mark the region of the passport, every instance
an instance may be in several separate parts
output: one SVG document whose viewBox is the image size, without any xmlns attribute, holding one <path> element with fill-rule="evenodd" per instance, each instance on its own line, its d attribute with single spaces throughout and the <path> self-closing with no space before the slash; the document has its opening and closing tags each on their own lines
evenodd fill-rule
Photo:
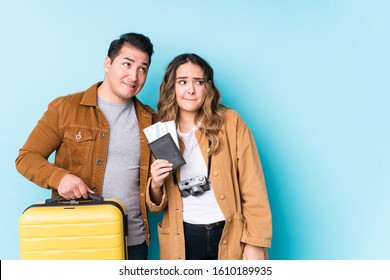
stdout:
<svg viewBox="0 0 390 280">
<path fill-rule="evenodd" d="M 163 159 L 173 164 L 172 170 L 174 171 L 178 168 L 186 164 L 186 162 L 172 137 L 170 133 L 168 133 L 148 144 L 149 147 L 153 155 L 156 159 Z"/>
</svg>

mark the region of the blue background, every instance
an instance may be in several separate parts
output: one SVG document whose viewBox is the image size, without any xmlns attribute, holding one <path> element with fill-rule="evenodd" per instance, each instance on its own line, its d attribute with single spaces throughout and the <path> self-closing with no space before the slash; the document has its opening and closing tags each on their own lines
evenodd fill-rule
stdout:
<svg viewBox="0 0 390 280">
<path fill-rule="evenodd" d="M 216 83 L 223 95 L 223 103 L 238 111 L 246 121 L 254 134 L 262 161 L 273 214 L 274 235 L 270 259 L 390 259 L 390 158 L 390 87 L 389 83 L 390 47 L 390 3 L 384 0 L 305 0 L 263 0 L 132 1 L 128 0 L 42 1 L 8 1 L 0 0 L 0 77 L 1 81 L 0 156 L 0 259 L 19 259 L 17 222 L 20 215 L 27 206 L 48 197 L 50 193 L 29 182 L 15 170 L 14 161 L 20 148 L 51 100 L 59 96 L 85 89 L 104 77 L 103 61 L 110 42 L 121 34 L 132 31 L 147 34 L 156 47 L 147 83 L 138 97 L 156 109 L 159 85 L 166 65 L 175 56 L 184 52 L 195 52 L 207 59 L 214 68 L 216 75 Z M 155 228 L 160 216 L 151 214 L 151 225 L 153 232 L 150 254 L 151 259 L 158 259 L 158 244 Z"/>
</svg>

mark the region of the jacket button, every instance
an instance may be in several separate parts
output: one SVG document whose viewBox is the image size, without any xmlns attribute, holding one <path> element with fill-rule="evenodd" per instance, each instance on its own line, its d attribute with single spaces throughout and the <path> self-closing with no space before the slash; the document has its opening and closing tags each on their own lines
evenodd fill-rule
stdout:
<svg viewBox="0 0 390 280">
<path fill-rule="evenodd" d="M 101 165 L 102 163 L 102 161 L 101 160 L 97 160 L 96 163 L 97 165 Z"/>
<path fill-rule="evenodd" d="M 218 197 L 222 200 L 225 199 L 225 195 L 222 194 Z"/>
<path fill-rule="evenodd" d="M 226 242 L 228 241 L 224 240 L 221 242 L 225 245 L 228 243 Z"/>
<path fill-rule="evenodd" d="M 97 187 L 95 186 L 93 186 L 92 189 L 92 191 L 96 192 L 97 191 Z"/>
<path fill-rule="evenodd" d="M 214 171 L 213 175 L 214 173 L 214 176 L 218 176 L 219 175 L 217 171 Z"/>
<path fill-rule="evenodd" d="M 104 132 L 100 132 L 99 136 L 102 138 L 104 138 L 105 134 Z"/>
</svg>

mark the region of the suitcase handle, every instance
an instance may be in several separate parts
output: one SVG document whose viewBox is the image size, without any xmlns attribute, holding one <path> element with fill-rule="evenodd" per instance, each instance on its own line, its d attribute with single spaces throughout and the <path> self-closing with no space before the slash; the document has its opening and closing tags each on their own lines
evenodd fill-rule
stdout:
<svg viewBox="0 0 390 280">
<path fill-rule="evenodd" d="M 54 204 L 61 203 L 60 198 L 61 200 L 61 196 L 59 195 L 52 198 L 48 199 L 45 200 L 45 204 Z M 97 202 L 104 201 L 104 200 L 103 196 L 96 195 L 89 193 L 88 192 L 88 197 L 93 201 Z M 66 203 L 71 203 L 80 200 L 84 200 L 82 199 L 76 199 L 72 200 L 66 200 L 65 204 Z"/>
</svg>

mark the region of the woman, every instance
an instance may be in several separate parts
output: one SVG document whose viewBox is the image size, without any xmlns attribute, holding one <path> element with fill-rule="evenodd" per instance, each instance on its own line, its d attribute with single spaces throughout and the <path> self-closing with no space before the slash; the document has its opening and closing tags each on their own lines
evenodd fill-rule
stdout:
<svg viewBox="0 0 390 280">
<path fill-rule="evenodd" d="M 207 62 L 196 54 L 183 54 L 176 57 L 168 66 L 161 85 L 158 106 L 159 121 L 175 120 L 179 137 L 180 147 L 187 164 L 172 173 L 172 165 L 165 160 L 155 160 L 151 166 L 151 176 L 147 193 L 147 204 L 151 212 L 165 211 L 163 218 L 158 227 L 161 259 L 266 259 L 266 248 L 271 247 L 272 225 L 270 208 L 261 165 L 254 139 L 248 127 L 236 112 L 221 105 L 220 102 L 221 96 L 213 81 L 213 70 Z"/>
</svg>

